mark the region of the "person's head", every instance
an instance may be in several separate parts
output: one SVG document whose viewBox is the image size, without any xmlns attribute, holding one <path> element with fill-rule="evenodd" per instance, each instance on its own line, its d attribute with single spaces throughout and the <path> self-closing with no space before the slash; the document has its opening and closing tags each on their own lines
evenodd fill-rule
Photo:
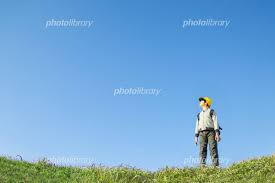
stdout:
<svg viewBox="0 0 275 183">
<path fill-rule="evenodd" d="M 200 104 L 199 102 L 200 107 L 204 108 L 207 107 L 209 108 L 211 106 L 212 102 L 212 100 L 208 97 L 200 97 L 199 100 Z"/>
</svg>

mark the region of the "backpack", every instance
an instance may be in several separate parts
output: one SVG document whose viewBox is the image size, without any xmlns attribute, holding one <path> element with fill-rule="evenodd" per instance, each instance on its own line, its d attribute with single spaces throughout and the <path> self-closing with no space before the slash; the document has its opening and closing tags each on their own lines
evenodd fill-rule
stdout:
<svg viewBox="0 0 275 183">
<path fill-rule="evenodd" d="M 211 109 L 210 112 L 210 114 L 211 120 L 214 113 L 214 109 Z M 198 122 L 200 118 L 199 119 L 200 113 L 198 113 L 197 116 Z M 219 130 L 223 130 L 222 129 L 219 125 Z"/>
</svg>

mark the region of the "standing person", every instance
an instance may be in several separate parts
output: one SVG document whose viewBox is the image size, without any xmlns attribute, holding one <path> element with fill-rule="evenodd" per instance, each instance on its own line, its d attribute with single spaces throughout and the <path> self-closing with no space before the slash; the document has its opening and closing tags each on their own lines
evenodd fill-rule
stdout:
<svg viewBox="0 0 275 183">
<path fill-rule="evenodd" d="M 200 97 L 199 100 L 199 104 L 202 109 L 202 110 L 197 116 L 197 118 L 195 130 L 195 143 L 197 146 L 199 136 L 200 138 L 200 164 L 202 167 L 206 166 L 207 151 L 207 147 L 209 143 L 211 157 L 213 166 L 215 167 L 219 166 L 219 160 L 217 143 L 220 141 L 220 129 L 217 118 L 217 115 L 214 110 L 210 108 L 212 103 L 212 100 L 208 97 Z"/>
</svg>

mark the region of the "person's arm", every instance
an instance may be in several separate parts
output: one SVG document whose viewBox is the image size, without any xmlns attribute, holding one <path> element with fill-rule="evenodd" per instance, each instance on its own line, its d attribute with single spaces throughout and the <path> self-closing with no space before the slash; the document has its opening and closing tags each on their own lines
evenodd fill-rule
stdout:
<svg viewBox="0 0 275 183">
<path fill-rule="evenodd" d="M 199 127 L 198 122 L 199 124 L 198 118 L 196 121 L 195 134 L 195 143 L 197 146 L 199 134 Z"/>
<path fill-rule="evenodd" d="M 220 135 L 219 126 L 218 120 L 216 112 L 214 112 L 212 118 L 212 119 L 214 123 L 214 129 L 216 133 Z"/>
<path fill-rule="evenodd" d="M 215 140 L 219 142 L 220 140 L 220 133 L 218 120 L 217 115 L 214 111 L 212 118 L 212 119 L 214 123 L 215 136 Z"/>
<path fill-rule="evenodd" d="M 198 125 L 199 122 L 197 118 L 196 122 L 195 131 L 195 137 L 198 137 L 199 135 L 199 123 Z"/>
</svg>

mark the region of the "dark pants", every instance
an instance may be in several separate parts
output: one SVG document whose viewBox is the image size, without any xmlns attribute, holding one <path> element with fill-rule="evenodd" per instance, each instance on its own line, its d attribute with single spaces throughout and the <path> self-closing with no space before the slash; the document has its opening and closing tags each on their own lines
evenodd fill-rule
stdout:
<svg viewBox="0 0 275 183">
<path fill-rule="evenodd" d="M 219 166 L 218 149 L 217 145 L 217 141 L 215 139 L 215 131 L 211 130 L 213 131 L 204 131 L 200 132 L 200 164 L 202 165 L 206 165 L 207 150 L 207 146 L 209 142 L 209 144 L 210 152 L 213 166 Z"/>
</svg>

